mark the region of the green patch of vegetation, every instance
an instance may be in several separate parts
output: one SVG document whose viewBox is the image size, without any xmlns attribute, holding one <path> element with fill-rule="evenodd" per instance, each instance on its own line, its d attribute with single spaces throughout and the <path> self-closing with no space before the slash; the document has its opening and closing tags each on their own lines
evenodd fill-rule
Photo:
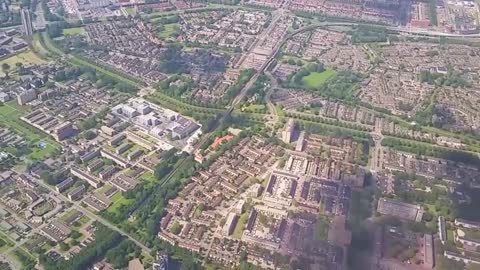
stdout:
<svg viewBox="0 0 480 270">
<path fill-rule="evenodd" d="M 176 235 L 177 235 L 181 232 L 182 228 L 182 225 L 177 221 L 175 221 L 170 228 L 170 232 Z"/>
<path fill-rule="evenodd" d="M 72 28 L 69 28 L 63 29 L 63 34 L 64 36 L 75 35 L 83 34 L 84 33 L 84 29 L 81 27 L 76 27 Z"/>
<path fill-rule="evenodd" d="M 264 112 L 266 110 L 266 106 L 262 104 L 251 104 L 243 108 L 244 111 L 251 112 L 255 112 L 259 113 L 260 112 Z"/>
<path fill-rule="evenodd" d="M 234 230 L 232 237 L 237 239 L 241 239 L 245 225 L 248 220 L 248 213 L 246 212 L 242 214 L 239 219 Z"/>
<path fill-rule="evenodd" d="M 324 65 L 320 63 L 309 63 L 298 71 L 297 73 L 289 75 L 286 81 L 281 82 L 284 87 L 295 88 L 302 87 L 326 97 L 345 100 L 353 103 L 358 101 L 355 95 L 356 90 L 360 87 L 360 83 L 365 79 L 365 75 L 351 71 L 336 71 L 332 69 L 325 69 Z"/>
<path fill-rule="evenodd" d="M 427 203 L 423 205 L 424 209 L 435 216 L 441 215 L 437 212 L 435 205 L 433 204 L 429 204 Z"/>
<path fill-rule="evenodd" d="M 38 145 L 36 146 L 31 149 L 33 151 L 26 157 L 32 160 L 41 160 L 48 156 L 49 156 L 57 152 L 59 148 L 48 142 L 42 142 L 45 143 L 41 145 L 45 145 L 41 147 Z"/>
<path fill-rule="evenodd" d="M 162 27 L 161 31 L 159 31 L 158 30 L 157 35 L 159 38 L 166 39 L 178 35 L 179 31 L 180 31 L 180 27 L 178 23 L 173 23 L 169 24 L 164 24 Z"/>
<path fill-rule="evenodd" d="M 365 43 L 382 42 L 386 42 L 388 36 L 386 28 L 382 26 L 366 25 L 358 25 L 353 31 L 349 31 L 348 34 L 350 34 L 352 38 L 352 42 L 355 43 Z"/>
<path fill-rule="evenodd" d="M 453 244 L 454 240 L 455 235 L 453 230 L 449 229 L 447 231 L 447 241 L 452 242 Z"/>
<path fill-rule="evenodd" d="M 112 196 L 111 201 L 112 199 L 113 203 L 107 210 L 109 212 L 114 213 L 118 213 L 120 212 L 122 207 L 130 205 L 133 201 L 132 199 L 128 199 L 123 196 L 121 192 L 117 192 L 116 194 Z"/>
<path fill-rule="evenodd" d="M 18 248 L 13 251 L 13 254 L 15 258 L 22 266 L 21 270 L 27 270 L 34 269 L 35 264 L 36 266 L 36 262 L 35 258 L 24 250 L 20 248 Z"/>
<path fill-rule="evenodd" d="M 44 60 L 37 56 L 34 52 L 30 51 L 26 51 L 2 60 L 0 60 L 0 66 L 7 64 L 10 68 L 10 72 L 14 70 L 17 63 L 21 63 L 25 65 L 28 64 L 41 64 L 46 63 Z M 2 68 L 0 71 L 0 77 L 6 76 L 5 75 L 5 73 Z"/>
<path fill-rule="evenodd" d="M 0 234 L 0 252 L 3 252 L 10 247 L 14 246 L 13 245 L 13 244 L 7 237 L 2 234 L 4 233 Z"/>
<path fill-rule="evenodd" d="M 285 55 L 280 59 L 281 63 L 292 65 L 296 65 L 301 67 L 305 65 L 307 63 L 309 63 L 301 58 L 295 56 Z"/>
<path fill-rule="evenodd" d="M 112 188 L 112 186 L 108 184 L 103 185 L 100 189 L 99 187 L 98 191 L 99 193 L 104 194 L 111 188 Z M 115 197 L 116 193 L 115 195 L 112 197 Z"/>
<path fill-rule="evenodd" d="M 282 105 L 275 105 L 275 110 L 277 115 L 281 117 L 284 117 L 285 116 L 285 112 Z"/>
<path fill-rule="evenodd" d="M 141 254 L 141 250 L 135 243 L 127 239 L 125 239 L 120 242 L 120 244 L 113 248 L 108 251 L 105 256 L 108 262 L 113 264 L 115 269 L 121 269 L 127 267 L 130 260 L 134 258 L 138 258 Z"/>
<path fill-rule="evenodd" d="M 317 221 L 315 231 L 315 238 L 318 240 L 322 240 L 326 241 L 328 237 L 328 233 L 330 224 L 330 222 L 327 216 L 321 215 L 319 215 L 317 219 Z"/>
<path fill-rule="evenodd" d="M 463 74 L 450 68 L 449 68 L 446 74 L 434 73 L 427 71 L 421 71 L 418 76 L 420 81 L 430 84 L 438 86 L 448 86 L 456 88 L 457 87 L 465 87 L 469 86 L 467 81 L 463 76 Z"/>
<path fill-rule="evenodd" d="M 140 176 L 140 178 L 142 181 L 146 181 L 147 183 L 152 184 L 156 182 L 156 179 L 153 173 L 149 171 L 150 172 L 147 172 Z"/>
<path fill-rule="evenodd" d="M 326 69 L 325 71 L 321 72 L 313 72 L 303 78 L 303 84 L 308 88 L 316 89 L 326 82 L 327 78 L 328 79 L 336 73 L 333 69 Z"/>
<path fill-rule="evenodd" d="M 463 262 L 457 262 L 457 261 L 446 258 L 445 256 L 440 255 L 436 257 L 436 264 L 435 268 L 438 270 L 445 270 L 460 269 L 464 269 L 464 265 Z"/>
<path fill-rule="evenodd" d="M 128 15 L 135 16 L 137 13 L 135 8 L 131 7 L 126 7 L 125 9 Z"/>
<path fill-rule="evenodd" d="M 205 208 L 205 205 L 202 203 L 198 205 L 195 209 L 194 213 L 194 217 L 200 217 Z"/>
</svg>

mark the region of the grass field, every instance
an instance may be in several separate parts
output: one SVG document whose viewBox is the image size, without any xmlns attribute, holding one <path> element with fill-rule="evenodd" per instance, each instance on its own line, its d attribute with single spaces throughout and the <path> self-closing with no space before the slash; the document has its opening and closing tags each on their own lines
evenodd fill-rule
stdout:
<svg viewBox="0 0 480 270">
<path fill-rule="evenodd" d="M 454 231 L 452 230 L 447 230 L 447 241 L 450 242 L 454 242 Z"/>
<path fill-rule="evenodd" d="M 306 87 L 311 88 L 316 88 L 320 86 L 328 79 L 336 73 L 333 69 L 326 69 L 325 71 L 320 73 L 316 72 L 313 72 L 303 78 L 303 83 Z"/>
<path fill-rule="evenodd" d="M 315 236 L 317 240 L 327 240 L 328 236 L 328 232 L 330 227 L 330 223 L 328 217 L 326 216 L 320 215 L 317 221 L 315 233 Z"/>
<path fill-rule="evenodd" d="M 262 104 L 252 104 L 244 108 L 247 111 L 251 111 L 253 112 L 258 111 L 262 111 L 266 109 L 266 106 Z"/>
<path fill-rule="evenodd" d="M 76 28 L 71 28 L 63 29 L 63 35 L 67 36 L 71 35 L 75 35 L 82 34 L 84 33 L 84 29 L 81 27 L 74 27 Z"/>
<path fill-rule="evenodd" d="M 31 51 L 26 51 L 0 61 L 0 65 L 2 65 L 6 63 L 10 65 L 10 73 L 12 73 L 16 68 L 16 63 L 21 63 L 25 65 L 28 64 L 39 64 L 46 63 L 46 62 Z M 0 76 L 4 76 L 5 75 L 1 69 L 0 72 Z"/>
<path fill-rule="evenodd" d="M 49 53 L 42 45 L 40 39 L 40 35 L 41 34 L 37 33 L 33 35 L 32 45 L 33 49 L 35 52 L 43 57 L 47 57 Z"/>
<path fill-rule="evenodd" d="M 165 39 L 170 37 L 176 33 L 178 33 L 177 32 L 179 28 L 179 24 L 177 23 L 174 23 L 170 24 L 165 24 L 164 26 L 164 30 L 158 33 L 157 34 L 158 37 L 161 38 Z"/>
<path fill-rule="evenodd" d="M 136 8 L 130 7 L 126 7 L 125 9 L 128 15 L 130 15 L 135 16 L 137 13 L 135 9 Z"/>
<path fill-rule="evenodd" d="M 275 110 L 277 115 L 283 117 L 285 116 L 285 112 L 282 107 L 281 105 L 275 105 Z"/>
<path fill-rule="evenodd" d="M 147 172 L 140 176 L 140 178 L 141 180 L 153 185 L 157 180 L 154 175 L 154 174 L 150 172 Z"/>
<path fill-rule="evenodd" d="M 243 232 L 244 227 L 248 219 L 248 215 L 247 213 L 243 213 L 240 217 L 237 223 L 233 233 L 233 238 L 240 239 L 241 239 Z"/>
<path fill-rule="evenodd" d="M 113 204 L 106 210 L 109 212 L 113 213 L 117 212 L 122 205 L 129 205 L 133 200 L 126 199 L 122 194 L 121 192 L 117 192 L 116 194 L 111 197 L 111 199 L 113 202 Z"/>
<path fill-rule="evenodd" d="M 108 184 L 103 185 L 100 189 L 98 189 L 99 194 L 100 193 L 103 194 L 111 188 L 112 188 L 112 186 Z"/>
<path fill-rule="evenodd" d="M 0 253 L 5 251 L 9 248 L 13 246 L 13 243 L 2 233 L 0 233 Z"/>
</svg>

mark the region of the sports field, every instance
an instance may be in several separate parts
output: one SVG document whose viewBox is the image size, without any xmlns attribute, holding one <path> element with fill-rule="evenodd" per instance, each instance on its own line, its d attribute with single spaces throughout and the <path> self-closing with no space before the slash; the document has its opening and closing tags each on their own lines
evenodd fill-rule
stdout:
<svg viewBox="0 0 480 270">
<path fill-rule="evenodd" d="M 308 88 L 316 88 L 320 86 L 328 79 L 336 73 L 333 69 L 327 69 L 321 73 L 317 72 L 313 72 L 303 78 L 303 84 Z"/>
</svg>

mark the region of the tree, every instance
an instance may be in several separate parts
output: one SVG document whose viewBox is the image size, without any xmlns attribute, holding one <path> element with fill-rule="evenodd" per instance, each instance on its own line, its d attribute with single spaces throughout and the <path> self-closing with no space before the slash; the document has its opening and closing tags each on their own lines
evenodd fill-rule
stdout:
<svg viewBox="0 0 480 270">
<path fill-rule="evenodd" d="M 64 242 L 60 242 L 59 247 L 60 245 L 60 250 L 62 251 L 66 251 L 70 248 L 68 244 Z"/>
<path fill-rule="evenodd" d="M 97 122 L 95 116 L 90 116 L 92 117 L 89 117 L 80 122 L 79 127 L 83 130 L 87 130 L 92 128 L 96 126 Z"/>
<path fill-rule="evenodd" d="M 72 246 L 76 246 L 79 245 L 79 241 L 75 239 L 73 239 L 70 241 L 70 245 Z"/>
<path fill-rule="evenodd" d="M 23 63 L 19 62 L 15 62 L 17 63 L 15 64 L 17 69 L 18 74 L 22 75 L 23 73 L 24 75 L 24 68 Z"/>
<path fill-rule="evenodd" d="M 187 256 L 186 258 L 182 260 L 182 265 L 180 269 L 181 270 L 198 270 L 199 268 L 198 264 L 196 263 L 194 258 L 191 256 Z"/>
<path fill-rule="evenodd" d="M 8 63 L 3 63 L 2 66 L 2 70 L 5 75 L 5 78 L 9 78 L 9 74 L 10 66 Z"/>
<path fill-rule="evenodd" d="M 80 238 L 82 235 L 80 232 L 76 231 L 72 231 L 70 235 L 71 238 L 76 239 Z"/>
<path fill-rule="evenodd" d="M 86 140 L 90 140 L 94 139 L 97 135 L 94 131 L 90 130 L 87 130 L 83 135 L 83 136 Z"/>
<path fill-rule="evenodd" d="M 176 221 L 175 221 L 170 229 L 170 232 L 177 235 L 179 234 L 182 228 L 180 224 Z"/>
<path fill-rule="evenodd" d="M 128 240 L 123 240 L 118 246 L 108 251 L 105 256 L 108 262 L 112 263 L 116 269 L 123 268 L 127 266 L 131 256 L 132 253 L 134 257 L 136 257 L 140 256 L 141 251 L 139 247 L 135 245 L 132 241 Z"/>
</svg>

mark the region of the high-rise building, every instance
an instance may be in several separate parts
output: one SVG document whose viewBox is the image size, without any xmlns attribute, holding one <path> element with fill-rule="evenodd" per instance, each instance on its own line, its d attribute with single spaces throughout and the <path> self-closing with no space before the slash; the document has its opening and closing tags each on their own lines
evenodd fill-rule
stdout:
<svg viewBox="0 0 480 270">
<path fill-rule="evenodd" d="M 25 104 L 34 100 L 37 98 L 37 94 L 35 89 L 31 88 L 32 89 L 27 89 L 17 94 L 17 100 L 19 105 L 25 105 Z"/>
<path fill-rule="evenodd" d="M 31 37 L 33 34 L 33 26 L 31 18 L 31 14 L 30 10 L 24 8 L 21 10 L 22 28 L 23 32 L 26 37 Z"/>
<path fill-rule="evenodd" d="M 289 144 L 292 142 L 292 138 L 295 130 L 295 123 L 293 119 L 289 119 L 283 131 L 282 132 L 282 139 L 285 143 Z"/>
</svg>

